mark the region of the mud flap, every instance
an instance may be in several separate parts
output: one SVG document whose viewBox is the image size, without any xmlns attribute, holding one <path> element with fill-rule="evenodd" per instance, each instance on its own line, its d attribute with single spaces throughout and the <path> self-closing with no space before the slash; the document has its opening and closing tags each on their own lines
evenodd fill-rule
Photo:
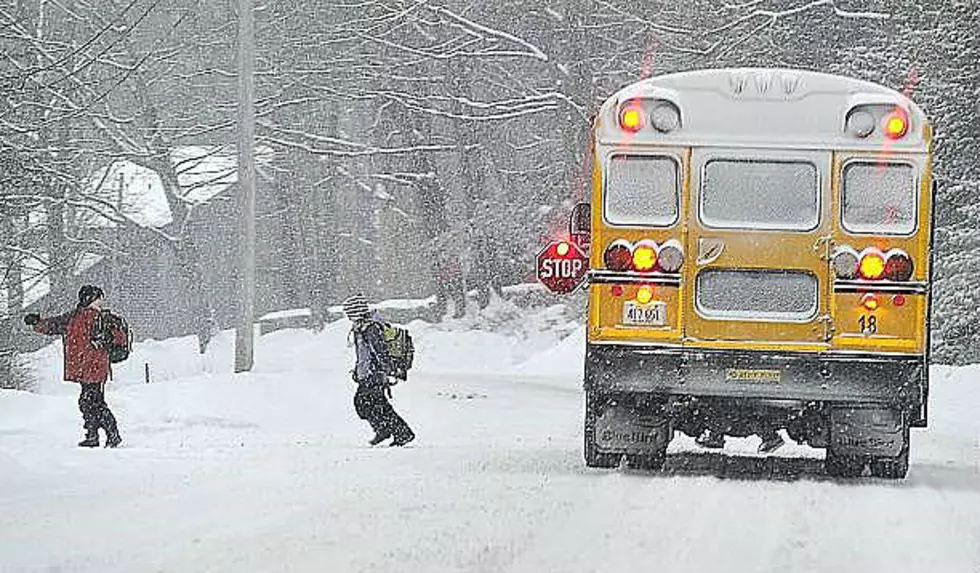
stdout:
<svg viewBox="0 0 980 573">
<path fill-rule="evenodd" d="M 669 420 L 664 416 L 653 414 L 639 414 L 629 407 L 623 406 L 611 405 L 596 419 L 595 426 L 596 447 L 602 451 L 631 454 L 657 454 L 665 450 L 670 440 Z"/>
<path fill-rule="evenodd" d="M 907 424 L 901 411 L 890 409 L 853 409 L 840 408 L 832 410 L 831 417 L 830 447 L 837 455 L 848 456 L 864 456 L 887 457 L 899 456 L 906 446 L 908 438 Z"/>
</svg>

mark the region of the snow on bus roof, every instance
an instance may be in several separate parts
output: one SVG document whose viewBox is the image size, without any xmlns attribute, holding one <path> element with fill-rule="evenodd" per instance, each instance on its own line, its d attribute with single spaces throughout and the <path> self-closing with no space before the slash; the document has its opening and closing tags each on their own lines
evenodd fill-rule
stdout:
<svg viewBox="0 0 980 573">
<path fill-rule="evenodd" d="M 910 129 L 905 137 L 888 143 L 890 148 L 921 151 L 928 145 L 928 121 L 921 108 L 900 92 L 871 82 L 843 76 L 804 70 L 776 68 L 720 68 L 677 73 L 654 77 L 626 86 L 605 101 L 597 118 L 596 132 L 600 144 L 634 144 L 657 143 L 685 145 L 752 145 L 865 148 L 882 146 L 884 138 L 879 132 L 863 139 L 845 133 L 844 126 L 848 112 L 858 106 L 900 107 L 908 114 Z M 681 116 L 681 127 L 669 133 L 663 133 L 651 128 L 632 133 L 619 128 L 617 112 L 624 103 L 637 100 L 666 100 L 676 104 Z"/>
</svg>

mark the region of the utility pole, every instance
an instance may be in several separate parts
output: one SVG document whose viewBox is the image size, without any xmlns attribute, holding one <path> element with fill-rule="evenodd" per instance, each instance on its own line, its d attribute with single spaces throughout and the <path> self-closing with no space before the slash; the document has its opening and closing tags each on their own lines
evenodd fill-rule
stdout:
<svg viewBox="0 0 980 573">
<path fill-rule="evenodd" d="M 254 361 L 254 355 L 255 257 L 256 227 L 255 222 L 255 179 L 254 156 L 255 127 L 254 106 L 254 21 L 253 0 L 239 0 L 239 26 L 238 37 L 239 59 L 238 73 L 239 95 L 238 120 L 239 135 L 238 148 L 238 182 L 242 200 L 242 218 L 241 264 L 242 288 L 240 300 L 240 322 L 236 333 L 235 372 L 251 371 Z"/>
<path fill-rule="evenodd" d="M 113 246 L 114 247 L 110 266 L 111 272 L 110 296 L 117 301 L 119 300 L 119 294 L 118 285 L 121 284 L 121 272 L 120 268 L 121 262 L 120 254 L 122 241 L 121 230 L 123 223 L 117 220 L 114 227 Z M 123 200 L 125 181 L 125 176 L 121 163 L 118 175 L 118 182 L 116 198 L 116 217 L 123 218 Z"/>
</svg>

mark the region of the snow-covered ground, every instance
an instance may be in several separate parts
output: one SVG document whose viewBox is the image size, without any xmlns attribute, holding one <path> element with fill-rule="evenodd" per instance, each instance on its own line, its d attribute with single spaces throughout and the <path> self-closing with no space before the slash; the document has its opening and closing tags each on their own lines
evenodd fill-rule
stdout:
<svg viewBox="0 0 980 573">
<path fill-rule="evenodd" d="M 410 448 L 368 448 L 369 429 L 352 412 L 346 322 L 336 322 L 317 334 L 296 330 L 275 331 L 258 339 L 256 371 L 243 376 L 230 374 L 232 334 L 220 336 L 202 358 L 191 339 L 144 343 L 118 373 L 108 398 L 120 421 L 126 446 L 118 450 L 81 450 L 75 387 L 58 383 L 61 350 L 55 344 L 32 357 L 41 393 L 0 392 L 0 571 L 195 572 L 511 571 L 814 572 L 980 572 L 980 368 L 934 368 L 930 429 L 913 433 L 910 478 L 899 483 L 868 479 L 837 483 L 823 476 L 821 451 L 790 445 L 769 459 L 752 454 L 759 439 L 729 440 L 725 453 L 701 453 L 688 439 L 675 438 L 665 474 L 586 469 L 581 460 L 581 370 L 584 334 L 561 305 L 531 313 L 501 304 L 489 314 L 444 325 L 410 324 L 417 347 L 417 367 L 409 381 L 395 390 L 395 403 L 420 436 Z M 144 383 L 144 363 L 151 363 L 151 384 Z"/>
</svg>

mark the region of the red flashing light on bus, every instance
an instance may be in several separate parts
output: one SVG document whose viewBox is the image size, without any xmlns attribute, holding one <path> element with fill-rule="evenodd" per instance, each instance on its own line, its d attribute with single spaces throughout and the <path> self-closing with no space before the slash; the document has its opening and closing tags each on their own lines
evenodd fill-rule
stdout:
<svg viewBox="0 0 980 573">
<path fill-rule="evenodd" d="M 624 107 L 620 115 L 620 124 L 623 129 L 634 133 L 639 131 L 645 125 L 645 115 L 642 108 L 637 103 L 630 103 Z"/>
<path fill-rule="evenodd" d="M 886 279 L 892 281 L 908 281 L 911 277 L 913 273 L 913 262 L 910 256 L 905 252 L 900 249 L 892 249 L 886 253 L 885 262 L 883 273 Z"/>
<path fill-rule="evenodd" d="M 633 266 L 633 257 L 631 245 L 626 241 L 622 240 L 618 240 L 611 243 L 604 253 L 604 261 L 605 265 L 608 270 L 620 272 L 632 270 Z"/>
<path fill-rule="evenodd" d="M 906 135 L 909 125 L 908 116 L 906 112 L 900 108 L 895 108 L 895 110 L 886 117 L 884 123 L 884 134 L 890 139 L 899 139 Z"/>
</svg>

